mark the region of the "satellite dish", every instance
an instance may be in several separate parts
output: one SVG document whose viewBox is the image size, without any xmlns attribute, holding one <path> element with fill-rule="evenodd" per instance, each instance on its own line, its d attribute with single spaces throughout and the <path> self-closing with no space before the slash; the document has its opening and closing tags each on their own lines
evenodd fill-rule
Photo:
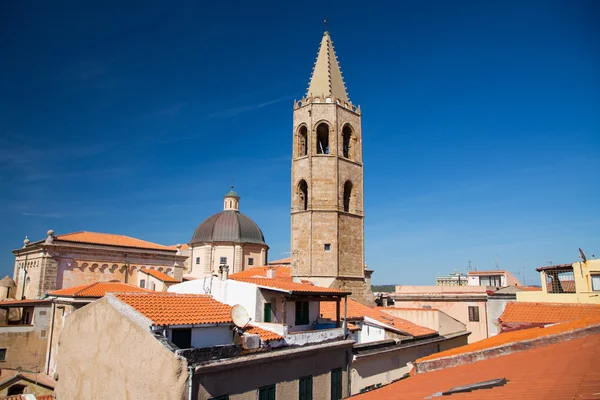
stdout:
<svg viewBox="0 0 600 400">
<path fill-rule="evenodd" d="M 579 248 L 579 252 L 582 259 L 585 264 L 587 262 L 587 258 L 586 258 L 585 254 L 581 248 Z"/>
<path fill-rule="evenodd" d="M 237 304 L 232 307 L 231 316 L 234 324 L 239 328 L 244 328 L 250 321 L 247 310 L 241 305 Z"/>
</svg>

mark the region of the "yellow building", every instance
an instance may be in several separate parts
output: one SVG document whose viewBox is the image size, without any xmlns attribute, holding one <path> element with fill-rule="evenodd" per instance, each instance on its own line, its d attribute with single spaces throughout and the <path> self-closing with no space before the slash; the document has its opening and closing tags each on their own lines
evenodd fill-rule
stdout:
<svg viewBox="0 0 600 400">
<path fill-rule="evenodd" d="M 517 301 L 532 302 L 573 303 L 587 303 L 600 304 L 600 260 L 589 260 L 568 264 L 541 267 L 536 270 L 540 273 L 542 291 L 529 291 L 517 292 Z"/>
</svg>

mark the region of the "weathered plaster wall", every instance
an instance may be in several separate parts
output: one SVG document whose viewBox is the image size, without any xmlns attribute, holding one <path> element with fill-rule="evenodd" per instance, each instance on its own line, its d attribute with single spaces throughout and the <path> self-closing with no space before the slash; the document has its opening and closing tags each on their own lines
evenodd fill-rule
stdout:
<svg viewBox="0 0 600 400">
<path fill-rule="evenodd" d="M 0 348 L 6 348 L 6 361 L 0 363 L 0 368 L 15 368 L 20 367 L 25 370 L 44 372 L 45 358 L 49 332 L 48 326 L 50 318 L 50 306 L 33 308 L 33 318 L 32 325 L 8 325 L 0 326 Z"/>
<path fill-rule="evenodd" d="M 390 307 L 386 307 L 381 309 L 381 310 L 393 316 L 407 320 L 421 326 L 436 330 L 441 335 L 445 335 L 465 331 L 466 329 L 466 325 L 458 320 L 439 310 L 429 309 L 401 309 Z"/>
<path fill-rule="evenodd" d="M 58 399 L 94 399 L 98 398 L 113 399 L 185 399 L 187 395 L 187 381 L 186 362 L 178 358 L 153 337 L 151 333 L 125 317 L 112 306 L 105 297 L 69 315 L 60 337 L 58 355 L 58 380 L 56 391 Z"/>
</svg>

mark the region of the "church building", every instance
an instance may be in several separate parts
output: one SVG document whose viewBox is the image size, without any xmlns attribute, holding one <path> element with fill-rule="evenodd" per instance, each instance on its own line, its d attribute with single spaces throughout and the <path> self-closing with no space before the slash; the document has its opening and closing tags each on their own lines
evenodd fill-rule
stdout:
<svg viewBox="0 0 600 400">
<path fill-rule="evenodd" d="M 364 220 L 361 109 L 350 101 L 329 32 L 325 31 L 322 39 L 306 96 L 294 104 L 293 119 L 293 151 L 292 160 L 291 257 L 292 275 L 304 279 L 308 279 L 320 286 L 332 287 L 351 291 L 354 299 L 369 305 L 373 302 L 370 286 L 370 271 L 365 271 L 364 252 Z"/>
</svg>

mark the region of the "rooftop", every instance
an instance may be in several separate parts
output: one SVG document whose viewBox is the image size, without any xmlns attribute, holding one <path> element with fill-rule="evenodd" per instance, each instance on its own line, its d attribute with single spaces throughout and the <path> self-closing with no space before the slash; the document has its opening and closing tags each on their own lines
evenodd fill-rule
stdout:
<svg viewBox="0 0 600 400">
<path fill-rule="evenodd" d="M 468 271 L 468 275 L 502 275 L 507 273 L 507 271 L 503 270 L 492 270 L 490 271 Z"/>
<path fill-rule="evenodd" d="M 540 323 L 547 324 L 560 322 L 571 321 L 587 317 L 600 317 L 600 305 L 592 304 L 551 303 L 517 302 L 509 302 L 499 319 L 503 323 Z"/>
<path fill-rule="evenodd" d="M 278 278 L 245 278 L 235 277 L 231 276 L 233 280 L 254 284 L 262 288 L 285 292 L 291 294 L 303 294 L 326 295 L 339 295 L 337 296 L 352 294 L 349 292 L 337 289 L 316 286 L 306 283 L 299 283 L 288 280 L 290 279 Z"/>
<path fill-rule="evenodd" d="M 259 335 L 262 341 L 265 342 L 284 339 L 284 337 L 274 332 L 266 330 L 256 326 L 252 325 L 248 325 L 245 329 L 245 333 Z"/>
<path fill-rule="evenodd" d="M 10 299 L 8 300 L 0 300 L 0 308 L 17 307 L 32 307 L 37 306 L 50 305 L 50 299 L 30 299 L 18 300 Z"/>
<path fill-rule="evenodd" d="M 159 250 L 164 250 L 173 251 L 174 249 L 170 247 L 122 235 L 114 234 L 91 232 L 82 231 L 80 232 L 71 233 L 55 236 L 54 240 L 65 242 L 83 243 L 116 246 Z"/>
<path fill-rule="evenodd" d="M 411 336 L 417 337 L 428 336 L 438 333 L 430 328 L 423 327 L 406 320 L 392 316 L 376 308 L 372 308 L 361 304 L 349 298 L 346 313 L 349 321 L 369 317 L 381 323 L 406 333 Z M 332 302 L 321 302 L 320 308 L 322 317 L 335 320 L 336 316 L 336 304 Z M 343 314 L 344 301 L 342 300 L 340 307 L 341 314 Z"/>
<path fill-rule="evenodd" d="M 209 295 L 146 292 L 147 293 L 116 293 L 114 296 L 148 318 L 155 325 L 181 325 L 214 324 L 220 323 L 225 324 L 233 323 L 231 315 L 231 307 L 215 300 Z"/>
<path fill-rule="evenodd" d="M 52 291 L 54 292 L 47 293 L 52 296 L 71 297 L 102 297 L 109 292 L 150 292 L 147 290 L 131 285 L 119 282 L 97 282 L 90 284 L 83 285 Z"/>
<path fill-rule="evenodd" d="M 275 271 L 275 279 L 287 279 L 292 280 L 289 267 L 279 265 L 277 266 L 267 266 L 253 267 L 230 275 L 230 278 L 234 279 L 243 278 L 265 278 L 268 270 L 271 269 Z"/>
<path fill-rule="evenodd" d="M 160 271 L 152 269 L 144 268 L 142 268 L 141 271 L 158 279 L 164 282 L 169 283 L 179 283 L 180 281 L 171 276 L 168 275 Z"/>
<path fill-rule="evenodd" d="M 356 396 L 357 400 L 425 399 L 462 385 L 467 385 L 504 377 L 508 382 L 503 386 L 463 393 L 452 394 L 450 398 L 454 400 L 467 399 L 496 399 L 500 400 L 513 399 L 543 400 L 584 398 L 589 399 L 597 397 L 600 386 L 600 335 L 593 335 L 569 340 L 507 355 L 483 360 L 468 364 L 436 371 L 418 374 L 376 390 Z"/>
<path fill-rule="evenodd" d="M 314 66 L 306 96 L 308 97 L 333 96 L 345 102 L 349 101 L 341 71 L 329 32 L 326 31 L 322 38 L 316 61 Z"/>
<path fill-rule="evenodd" d="M 269 265 L 288 265 L 291 263 L 291 259 L 292 258 L 288 257 L 286 258 L 275 260 L 268 262 Z"/>
</svg>

